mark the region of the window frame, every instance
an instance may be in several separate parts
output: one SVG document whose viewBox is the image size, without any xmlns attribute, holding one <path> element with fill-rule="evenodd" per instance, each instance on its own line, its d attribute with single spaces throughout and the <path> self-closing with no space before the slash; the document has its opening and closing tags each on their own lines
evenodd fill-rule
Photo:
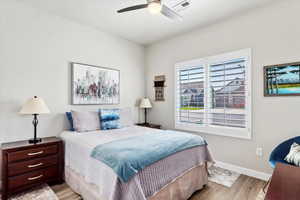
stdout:
<svg viewBox="0 0 300 200">
<path fill-rule="evenodd" d="M 175 64 L 175 85 L 174 106 L 175 110 L 174 114 L 175 124 L 175 129 L 202 133 L 215 135 L 226 136 L 245 139 L 252 139 L 252 82 L 251 77 L 252 69 L 252 51 L 250 48 L 236 51 L 208 57 L 187 61 L 182 62 Z M 178 83 L 178 72 L 184 69 L 188 69 L 194 66 L 198 66 L 203 65 L 205 74 L 204 87 L 204 111 L 205 117 L 208 113 L 207 109 L 208 105 L 207 103 L 207 99 L 209 84 L 209 66 L 215 63 L 228 61 L 229 60 L 238 59 L 240 58 L 245 58 L 245 122 L 245 128 L 231 127 L 212 125 L 205 124 L 201 126 L 198 124 L 194 124 L 190 123 L 180 122 L 179 116 L 180 98 L 180 93 L 178 89 L 181 86 Z M 207 120 L 206 116 L 203 120 Z"/>
</svg>

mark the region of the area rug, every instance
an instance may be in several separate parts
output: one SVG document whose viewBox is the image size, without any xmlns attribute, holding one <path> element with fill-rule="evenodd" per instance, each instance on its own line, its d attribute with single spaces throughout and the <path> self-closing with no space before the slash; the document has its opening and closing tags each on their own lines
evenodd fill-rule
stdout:
<svg viewBox="0 0 300 200">
<path fill-rule="evenodd" d="M 59 200 L 55 193 L 52 190 L 48 185 L 45 184 L 27 191 L 16 195 L 8 199 L 10 200 Z M 1 200 L 1 195 L 0 198 Z"/>
<path fill-rule="evenodd" d="M 227 170 L 213 165 L 207 170 L 209 171 L 209 175 L 208 179 L 209 181 L 217 183 L 223 185 L 227 187 L 231 187 L 238 178 L 240 175 L 240 174 L 233 171 Z"/>
</svg>

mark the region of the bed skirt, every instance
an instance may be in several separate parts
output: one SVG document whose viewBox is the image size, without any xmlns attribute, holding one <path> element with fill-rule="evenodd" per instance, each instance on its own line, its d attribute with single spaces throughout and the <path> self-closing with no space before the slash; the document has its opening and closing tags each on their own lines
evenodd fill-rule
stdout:
<svg viewBox="0 0 300 200">
<path fill-rule="evenodd" d="M 201 189 L 208 183 L 208 179 L 206 165 L 200 165 L 191 169 L 187 171 L 182 175 L 178 177 L 170 183 L 168 184 L 159 191 L 152 196 L 147 198 L 149 200 L 186 200 L 196 191 Z M 98 194 L 98 188 L 95 184 L 87 183 L 83 177 L 67 166 L 65 169 L 65 180 L 67 184 L 71 187 L 73 191 L 81 195 L 84 200 L 108 200 L 106 199 L 101 199 Z"/>
</svg>

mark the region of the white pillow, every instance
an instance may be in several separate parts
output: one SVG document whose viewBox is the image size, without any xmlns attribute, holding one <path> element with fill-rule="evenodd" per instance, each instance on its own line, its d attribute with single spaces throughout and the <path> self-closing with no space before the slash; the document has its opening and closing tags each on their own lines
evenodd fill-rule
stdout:
<svg viewBox="0 0 300 200">
<path fill-rule="evenodd" d="M 121 127 L 126 127 L 133 126 L 134 124 L 133 118 L 131 110 L 131 108 L 124 108 L 120 109 L 120 123 Z"/>
<path fill-rule="evenodd" d="M 82 132 L 91 131 L 100 130 L 100 124 L 99 113 L 97 112 L 85 112 L 71 111 L 73 120 L 74 129 L 78 132 Z"/>
<path fill-rule="evenodd" d="M 293 164 L 297 166 L 300 166 L 300 145 L 294 142 L 291 146 L 290 151 L 287 156 L 286 156 L 284 160 L 288 162 L 289 163 Z"/>
</svg>

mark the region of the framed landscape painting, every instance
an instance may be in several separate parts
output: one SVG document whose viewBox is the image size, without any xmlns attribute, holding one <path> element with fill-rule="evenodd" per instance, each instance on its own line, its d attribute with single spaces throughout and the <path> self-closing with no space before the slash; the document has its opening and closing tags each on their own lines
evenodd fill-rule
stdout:
<svg viewBox="0 0 300 200">
<path fill-rule="evenodd" d="M 120 74 L 119 70 L 94 66 L 80 63 L 71 63 L 72 73 L 72 105 L 92 105 L 115 104 L 119 104 L 120 98 Z"/>
<path fill-rule="evenodd" d="M 264 69 L 264 95 L 267 96 L 295 96 L 300 95 L 300 62 L 296 62 L 298 63 L 280 64 L 281 65 L 265 66 Z"/>
</svg>

